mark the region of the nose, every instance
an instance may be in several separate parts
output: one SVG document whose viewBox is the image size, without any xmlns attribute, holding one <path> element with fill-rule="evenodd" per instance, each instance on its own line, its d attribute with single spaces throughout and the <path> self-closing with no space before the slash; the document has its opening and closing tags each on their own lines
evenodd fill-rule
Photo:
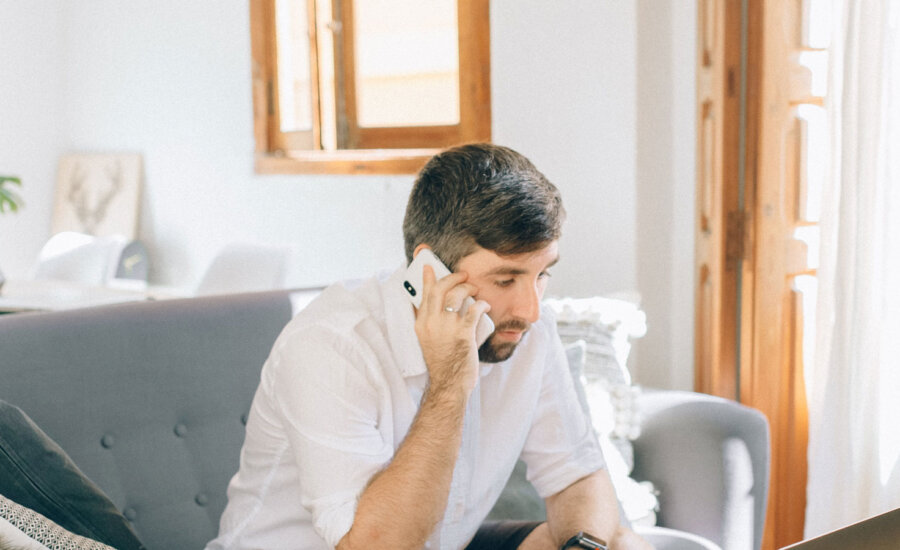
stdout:
<svg viewBox="0 0 900 550">
<path fill-rule="evenodd" d="M 543 290 L 538 283 L 533 285 L 522 285 L 522 289 L 516 303 L 517 306 L 514 312 L 515 316 L 524 320 L 531 324 L 539 320 L 540 316 L 540 303 L 542 296 Z"/>
</svg>

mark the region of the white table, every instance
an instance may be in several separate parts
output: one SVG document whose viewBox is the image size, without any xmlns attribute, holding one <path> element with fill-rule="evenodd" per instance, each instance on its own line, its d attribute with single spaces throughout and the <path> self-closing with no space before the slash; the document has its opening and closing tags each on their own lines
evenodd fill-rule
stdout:
<svg viewBox="0 0 900 550">
<path fill-rule="evenodd" d="M 0 313 L 7 313 L 31 311 L 56 311 L 147 300 L 150 296 L 146 291 L 95 286 L 65 281 L 41 280 L 17 281 L 5 281 L 0 291 Z"/>
</svg>

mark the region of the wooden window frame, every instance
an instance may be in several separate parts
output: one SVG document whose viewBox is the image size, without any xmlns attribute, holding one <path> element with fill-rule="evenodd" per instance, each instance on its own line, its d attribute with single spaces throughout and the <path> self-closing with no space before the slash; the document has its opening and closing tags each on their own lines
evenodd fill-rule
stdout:
<svg viewBox="0 0 900 550">
<path fill-rule="evenodd" d="M 356 122 L 352 18 L 353 0 L 332 0 L 332 9 L 341 30 L 335 37 L 336 76 L 344 82 L 337 101 L 346 103 L 337 123 L 346 125 L 346 139 L 333 151 L 312 148 L 319 140 L 320 117 L 317 76 L 317 25 L 311 25 L 310 39 L 314 121 L 313 130 L 302 132 L 281 132 L 279 124 L 274 0 L 250 0 L 253 105 L 256 173 L 264 174 L 408 174 L 417 172 L 431 156 L 445 147 L 468 142 L 491 140 L 489 5 L 489 0 L 458 0 L 460 123 L 455 125 L 387 128 L 362 128 Z M 307 0 L 308 12 L 314 13 L 315 0 Z"/>
</svg>

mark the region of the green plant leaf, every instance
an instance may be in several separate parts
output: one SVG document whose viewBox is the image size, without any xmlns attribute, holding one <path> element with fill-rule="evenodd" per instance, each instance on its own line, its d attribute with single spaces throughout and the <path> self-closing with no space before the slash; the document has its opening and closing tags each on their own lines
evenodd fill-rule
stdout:
<svg viewBox="0 0 900 550">
<path fill-rule="evenodd" d="M 21 187 L 21 179 L 17 177 L 7 176 L 0 176 L 0 213 L 5 213 L 6 211 L 15 212 L 24 204 L 20 196 L 4 185 L 8 183 L 17 185 Z"/>
</svg>

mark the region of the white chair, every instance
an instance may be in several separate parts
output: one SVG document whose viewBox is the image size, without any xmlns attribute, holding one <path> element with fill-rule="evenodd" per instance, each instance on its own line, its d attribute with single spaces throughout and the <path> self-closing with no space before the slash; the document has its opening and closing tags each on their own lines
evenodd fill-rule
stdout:
<svg viewBox="0 0 900 550">
<path fill-rule="evenodd" d="M 72 282 L 95 286 L 102 286 L 115 277 L 122 252 L 128 244 L 128 240 L 122 236 L 99 237 L 77 232 L 65 231 L 53 235 L 41 249 L 33 276 L 34 280 L 55 280 Z"/>
<path fill-rule="evenodd" d="M 288 248 L 279 246 L 242 243 L 226 245 L 211 262 L 196 289 L 196 295 L 210 295 L 271 290 L 284 287 L 289 253 Z"/>
</svg>

